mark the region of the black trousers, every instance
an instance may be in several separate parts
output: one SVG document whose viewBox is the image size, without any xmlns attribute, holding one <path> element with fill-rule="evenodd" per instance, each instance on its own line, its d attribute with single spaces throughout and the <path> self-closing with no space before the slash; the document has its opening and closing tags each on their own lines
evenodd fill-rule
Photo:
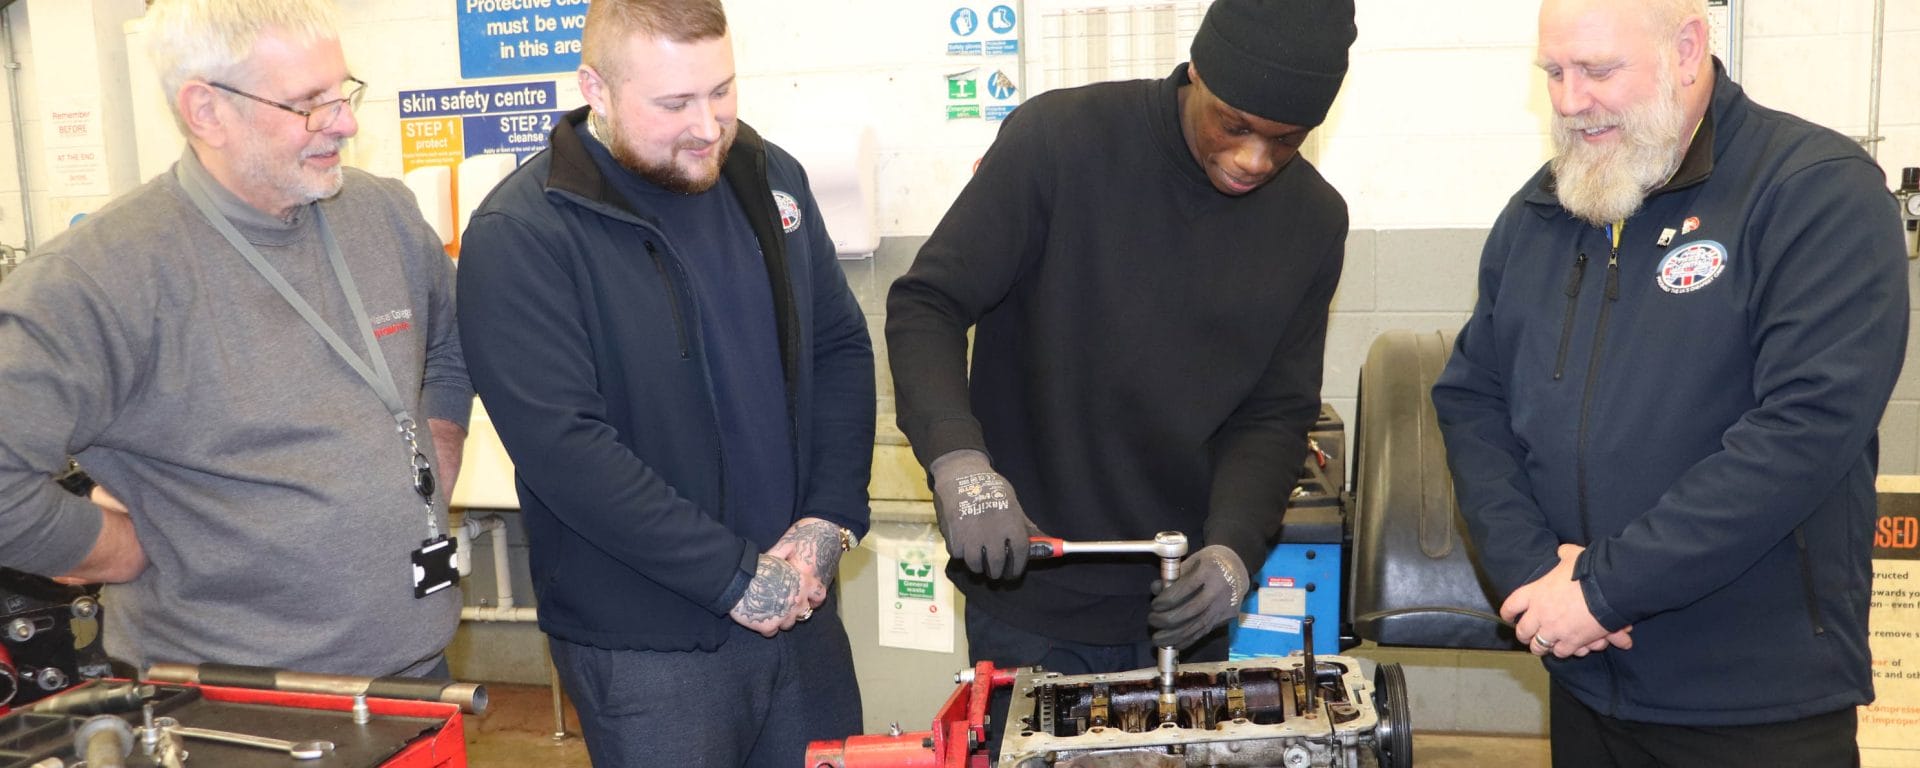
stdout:
<svg viewBox="0 0 1920 768">
<path fill-rule="evenodd" d="M 1550 713 L 1551 749 L 1554 768 L 1754 768 L 1847 768 L 1860 765 L 1856 742 L 1857 716 L 1855 708 L 1781 723 L 1740 726 L 1679 726 L 1629 721 L 1600 715 L 1556 684 L 1552 686 Z"/>
<path fill-rule="evenodd" d="M 803 765 L 805 746 L 812 740 L 844 738 L 862 732 L 860 692 L 854 677 L 849 642 L 837 615 L 836 598 L 830 598 L 808 620 L 769 639 L 734 625 L 726 642 L 713 651 L 649 651 L 600 649 L 550 637 L 549 644 L 566 692 L 575 705 L 594 768 L 698 767 L 703 768 L 792 768 Z"/>
</svg>

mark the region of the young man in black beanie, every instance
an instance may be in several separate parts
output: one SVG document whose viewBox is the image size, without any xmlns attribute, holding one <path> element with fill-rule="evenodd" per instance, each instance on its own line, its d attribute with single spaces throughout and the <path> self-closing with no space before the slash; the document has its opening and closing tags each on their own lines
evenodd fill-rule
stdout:
<svg viewBox="0 0 1920 768">
<path fill-rule="evenodd" d="M 948 573 L 967 598 L 965 617 L 972 658 L 1007 666 L 1040 664 L 1068 675 L 1152 667 L 1155 646 L 1179 646 L 1188 660 L 1225 659 L 1226 629 L 1274 542 L 1317 412 L 1328 306 L 1340 276 L 1349 218 L 1342 197 L 1296 151 L 1339 91 L 1355 31 L 1351 0 L 1215 0 L 1194 40 L 1191 60 L 1163 79 L 1105 83 L 1041 94 L 1011 114 L 972 179 L 889 296 L 887 330 L 901 426 L 931 476 L 940 525 L 953 558 Z M 1148 594 L 1157 573 L 1153 558 L 1027 562 L 1027 535 L 1040 531 L 1071 540 L 1144 539 L 1167 530 L 1183 531 L 1195 547 L 1172 588 Z M 976 329 L 969 380 L 967 328 Z"/>
</svg>

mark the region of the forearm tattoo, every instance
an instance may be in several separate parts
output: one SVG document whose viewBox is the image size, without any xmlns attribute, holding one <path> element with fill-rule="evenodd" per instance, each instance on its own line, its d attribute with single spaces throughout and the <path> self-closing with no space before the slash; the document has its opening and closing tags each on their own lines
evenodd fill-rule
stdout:
<svg viewBox="0 0 1920 768">
<path fill-rule="evenodd" d="M 843 553 L 839 526 L 820 520 L 805 520 L 790 528 L 781 539 L 781 543 L 791 543 L 795 549 L 789 559 L 810 569 L 823 586 L 831 583 L 837 573 L 838 563 Z"/>
<path fill-rule="evenodd" d="M 743 596 L 733 609 L 733 614 L 743 622 L 750 624 L 778 619 L 785 615 L 795 602 L 800 582 L 798 575 L 791 567 L 779 559 L 762 553 L 758 559 L 756 573 Z"/>
</svg>

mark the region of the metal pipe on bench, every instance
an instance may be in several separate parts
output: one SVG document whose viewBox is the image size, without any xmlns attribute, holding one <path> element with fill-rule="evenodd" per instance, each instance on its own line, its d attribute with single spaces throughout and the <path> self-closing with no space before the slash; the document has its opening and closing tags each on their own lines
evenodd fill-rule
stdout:
<svg viewBox="0 0 1920 768">
<path fill-rule="evenodd" d="M 479 684 L 400 677 L 365 677 L 311 673 L 271 668 L 225 664 L 201 664 L 155 663 L 148 667 L 146 678 L 149 682 L 193 684 L 346 696 L 365 695 L 369 697 L 441 702 L 458 705 L 463 711 L 478 715 L 486 713 L 487 697 L 484 686 Z"/>
</svg>

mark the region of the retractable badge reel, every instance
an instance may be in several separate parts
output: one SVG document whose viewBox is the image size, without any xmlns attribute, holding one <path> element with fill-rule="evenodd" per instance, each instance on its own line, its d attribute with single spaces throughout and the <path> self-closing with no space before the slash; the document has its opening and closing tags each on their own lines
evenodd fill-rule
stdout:
<svg viewBox="0 0 1920 768">
<path fill-rule="evenodd" d="M 458 542 L 439 532 L 432 505 L 436 482 L 431 467 L 424 455 L 419 451 L 411 419 L 401 422 L 400 428 L 412 450 L 412 462 L 414 489 L 423 501 L 429 523 L 430 537 L 424 540 L 421 547 L 411 552 L 413 585 L 416 600 L 458 584 L 459 578 L 455 558 Z"/>
</svg>

